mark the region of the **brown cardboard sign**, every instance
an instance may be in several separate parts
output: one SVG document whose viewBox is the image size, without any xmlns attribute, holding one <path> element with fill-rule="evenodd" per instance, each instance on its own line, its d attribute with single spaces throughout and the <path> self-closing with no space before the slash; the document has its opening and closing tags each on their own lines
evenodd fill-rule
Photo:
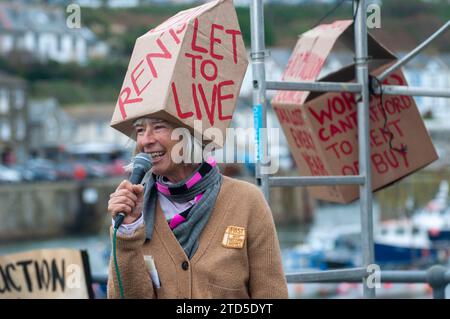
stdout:
<svg viewBox="0 0 450 319">
<path fill-rule="evenodd" d="M 357 104 L 355 93 L 320 93 L 285 91 L 279 91 L 274 98 L 272 104 L 285 133 L 292 153 L 301 175 L 312 176 L 341 175 L 358 175 Z M 392 183 L 435 161 L 438 157 L 413 98 L 409 96 L 383 95 L 371 95 L 369 109 L 372 185 L 374 191 Z M 339 40 L 349 43 L 353 41 L 352 21 L 337 21 L 331 24 L 319 26 L 307 32 L 300 37 L 286 68 L 283 79 L 290 81 L 316 81 L 325 60 L 335 44 Z M 309 187 L 311 194 L 318 199 L 344 203 L 352 201 L 359 197 L 359 186 L 347 185 Z M 376 76 L 395 61 L 395 56 L 369 35 L 368 44 L 370 60 L 369 65 L 370 74 Z M 355 66 L 350 65 L 320 79 L 319 81 L 354 82 Z M 408 85 L 401 70 L 397 70 L 385 80 L 383 84 L 400 85 Z"/>
<path fill-rule="evenodd" d="M 130 137 L 132 130 L 132 122 L 137 118 L 149 115 L 166 119 L 192 130 L 200 130 L 194 126 L 194 119 L 202 122 L 201 134 L 205 140 L 213 140 L 213 134 L 204 131 L 212 127 L 219 129 L 225 137 L 225 130 L 230 124 L 248 62 L 246 51 L 232 0 L 217 0 L 179 13 L 137 39 L 110 125 Z"/>
<path fill-rule="evenodd" d="M 72 249 L 43 249 L 8 255 L 0 256 L 0 298 L 7 299 L 31 299 L 82 299 L 93 298 L 93 294 L 88 260 L 86 252 Z"/>
</svg>

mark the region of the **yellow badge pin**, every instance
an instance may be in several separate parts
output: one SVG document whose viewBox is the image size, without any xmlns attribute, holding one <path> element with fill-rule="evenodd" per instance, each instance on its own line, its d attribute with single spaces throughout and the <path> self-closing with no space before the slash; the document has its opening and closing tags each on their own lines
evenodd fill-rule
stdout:
<svg viewBox="0 0 450 319">
<path fill-rule="evenodd" d="M 223 238 L 222 245 L 227 248 L 243 248 L 245 240 L 245 228 L 236 226 L 228 226 L 226 230 Z"/>
</svg>

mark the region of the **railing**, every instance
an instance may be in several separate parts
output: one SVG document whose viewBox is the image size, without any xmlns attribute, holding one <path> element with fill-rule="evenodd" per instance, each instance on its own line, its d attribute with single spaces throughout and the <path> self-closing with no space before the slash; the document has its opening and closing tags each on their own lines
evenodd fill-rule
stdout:
<svg viewBox="0 0 450 319">
<path fill-rule="evenodd" d="M 386 270 L 381 270 L 379 274 L 373 273 L 376 278 L 369 284 L 376 284 L 378 279 L 380 283 L 428 283 L 432 289 L 434 299 L 445 299 L 445 290 L 450 281 L 450 270 L 443 266 L 439 265 L 435 265 L 426 270 L 412 270 L 408 271 L 404 270 L 400 271 Z M 288 283 L 321 283 L 362 282 L 361 278 L 367 275 L 366 269 L 362 268 L 350 268 L 352 269 L 332 270 L 319 272 L 306 272 L 287 274 L 286 277 Z"/>
</svg>

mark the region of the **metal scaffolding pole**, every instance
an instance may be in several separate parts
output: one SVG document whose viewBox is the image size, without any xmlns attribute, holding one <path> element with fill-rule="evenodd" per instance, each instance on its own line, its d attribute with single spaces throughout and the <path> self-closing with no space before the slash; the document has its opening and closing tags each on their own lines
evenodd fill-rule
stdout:
<svg viewBox="0 0 450 319">
<path fill-rule="evenodd" d="M 450 29 L 450 19 L 448 22 L 423 42 L 413 50 L 405 56 L 383 72 L 378 78 L 381 82 L 385 79 L 393 72 L 397 69 L 405 64 L 422 51 L 434 40 L 444 33 L 448 29 Z"/>
<path fill-rule="evenodd" d="M 269 192 L 268 175 L 261 173 L 263 166 L 267 164 L 268 156 L 268 150 L 267 131 L 261 128 L 267 128 L 267 109 L 265 71 L 265 45 L 264 22 L 264 9 L 262 0 L 253 0 L 250 4 L 251 36 L 251 56 L 253 76 L 253 98 L 254 126 L 257 138 L 256 145 L 256 178 L 266 199 L 269 200 Z"/>
<path fill-rule="evenodd" d="M 365 177 L 365 183 L 359 186 L 360 190 L 361 235 L 362 243 L 363 267 L 367 267 L 374 263 L 373 227 L 372 206 L 371 173 L 369 131 L 370 133 L 369 110 L 369 104 L 370 98 L 369 87 L 368 56 L 366 14 L 366 0 L 357 0 L 356 13 L 356 17 L 354 25 L 355 29 L 355 52 L 356 74 L 357 83 L 362 84 L 361 99 L 357 106 L 358 116 L 358 134 L 359 156 L 359 174 Z M 370 287 L 367 283 L 367 277 L 363 277 L 363 284 L 364 298 L 375 298 L 375 287 Z"/>
<path fill-rule="evenodd" d="M 362 85 L 355 83 L 324 82 L 289 82 L 267 81 L 266 84 L 266 90 L 285 90 L 300 91 L 323 92 L 348 92 L 357 93 L 361 92 Z M 388 85 L 383 85 L 382 88 L 383 94 L 392 95 L 424 96 L 446 98 L 450 97 L 450 89 L 446 88 L 427 88 L 406 86 Z M 380 94 L 381 92 L 381 88 L 377 86 L 375 82 L 373 82 L 375 93 Z"/>
<path fill-rule="evenodd" d="M 378 94 L 380 94 L 382 89 L 383 94 L 392 95 L 397 95 L 418 96 L 439 97 L 446 98 L 450 98 L 450 89 L 438 88 L 428 88 L 414 87 L 404 86 L 386 85 L 382 85 L 382 88 L 376 88 L 375 91 Z"/>
<path fill-rule="evenodd" d="M 291 274 L 286 274 L 287 281 L 292 283 L 307 282 L 338 282 L 353 281 L 360 282 L 361 278 L 365 276 L 367 272 L 365 268 L 360 267 L 358 268 L 351 268 L 335 270 L 319 271 L 307 272 Z"/>
<path fill-rule="evenodd" d="M 364 184 L 365 178 L 362 176 L 305 176 L 300 177 L 269 177 L 269 185 L 275 187 L 303 186 L 324 185 L 345 185 Z"/>
<path fill-rule="evenodd" d="M 266 81 L 266 90 L 284 90 L 305 91 L 328 92 L 348 92 L 359 93 L 361 90 L 361 85 L 356 83 L 349 83 L 327 82 L 288 82 Z"/>
</svg>

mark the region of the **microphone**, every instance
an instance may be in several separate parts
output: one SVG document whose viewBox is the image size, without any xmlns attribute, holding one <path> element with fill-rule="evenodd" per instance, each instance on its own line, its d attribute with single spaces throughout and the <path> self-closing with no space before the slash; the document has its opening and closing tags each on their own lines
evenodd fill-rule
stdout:
<svg viewBox="0 0 450 319">
<path fill-rule="evenodd" d="M 145 153 L 140 153 L 136 155 L 133 161 L 133 169 L 129 180 L 132 185 L 141 183 L 142 180 L 145 175 L 150 169 L 152 167 L 152 163 L 149 155 Z M 115 218 L 114 228 L 119 228 L 125 218 L 125 214 L 121 211 Z"/>
</svg>

